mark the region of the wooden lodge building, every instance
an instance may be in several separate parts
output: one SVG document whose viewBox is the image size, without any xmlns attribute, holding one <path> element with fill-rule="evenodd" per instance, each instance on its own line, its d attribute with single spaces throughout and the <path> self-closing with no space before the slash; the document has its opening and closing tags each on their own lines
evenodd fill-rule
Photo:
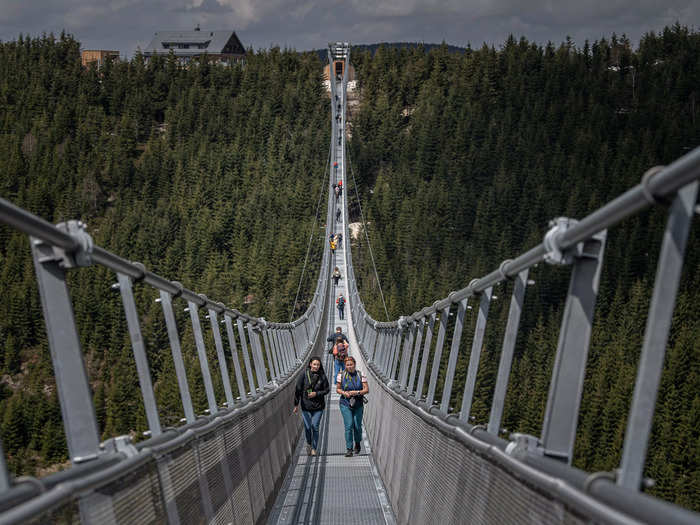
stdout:
<svg viewBox="0 0 700 525">
<path fill-rule="evenodd" d="M 81 62 L 84 67 L 87 67 L 94 62 L 98 68 L 102 66 L 107 59 L 119 60 L 120 56 L 119 51 L 111 50 L 81 50 Z"/>
<path fill-rule="evenodd" d="M 166 56 L 172 51 L 180 63 L 186 64 L 195 59 L 205 55 L 217 62 L 230 64 L 245 60 L 245 49 L 234 31 L 230 30 L 210 31 L 201 30 L 198 25 L 193 31 L 164 31 L 156 32 L 154 37 L 146 49 L 141 52 L 146 60 L 157 54 Z"/>
</svg>

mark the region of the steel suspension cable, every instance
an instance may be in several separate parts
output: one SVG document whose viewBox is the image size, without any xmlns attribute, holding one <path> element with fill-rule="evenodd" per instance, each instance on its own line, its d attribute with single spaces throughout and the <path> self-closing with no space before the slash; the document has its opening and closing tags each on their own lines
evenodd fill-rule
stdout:
<svg viewBox="0 0 700 525">
<path fill-rule="evenodd" d="M 329 176 L 330 170 L 330 161 L 333 145 L 333 140 L 331 139 L 329 147 L 328 156 L 319 194 L 315 215 L 315 219 L 311 229 L 310 237 L 308 243 L 302 271 L 301 273 L 297 291 L 295 296 L 295 300 L 290 315 L 289 322 L 292 322 L 294 313 L 299 295 L 302 284 L 314 234 L 318 221 L 320 205 L 324 191 L 324 185 L 323 181 Z"/>
<path fill-rule="evenodd" d="M 360 212 L 363 229 L 364 230 L 368 246 L 375 275 L 379 289 L 387 321 L 387 323 L 390 319 L 387 308 L 376 266 L 365 220 L 362 208 L 357 185 L 349 155 L 349 148 L 345 147 L 344 148 L 348 166 L 349 165 L 358 204 Z"/>
</svg>

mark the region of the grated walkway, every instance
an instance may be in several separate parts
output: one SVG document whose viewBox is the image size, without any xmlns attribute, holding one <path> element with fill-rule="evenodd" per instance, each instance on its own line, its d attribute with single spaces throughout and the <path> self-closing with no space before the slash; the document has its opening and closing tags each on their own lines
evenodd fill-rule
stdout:
<svg viewBox="0 0 700 525">
<path fill-rule="evenodd" d="M 363 431 L 363 450 L 349 459 L 345 457 L 344 427 L 338 405 L 339 397 L 333 389 L 322 419 L 318 457 L 307 456 L 305 439 L 302 432 L 290 467 L 269 518 L 268 524 L 331 524 L 346 525 L 350 523 L 375 524 L 394 524 L 394 519 L 386 500 L 383 486 L 372 461 L 370 445 Z M 330 359 L 325 360 L 331 365 Z"/>
<path fill-rule="evenodd" d="M 352 523 L 393 525 L 395 521 L 385 490 L 372 459 L 371 447 L 363 428 L 363 443 L 361 453 L 350 458 L 345 457 L 344 427 L 339 407 L 339 396 L 335 391 L 332 356 L 326 353 L 323 357 L 323 364 L 329 379 L 331 390 L 321 422 L 318 456 L 312 457 L 307 455 L 303 429 L 295 453 L 277 499 L 268 519 L 268 524 L 332 524 L 345 525 Z M 351 310 L 350 303 L 346 304 L 344 321 L 339 319 L 335 301 L 341 291 L 349 302 L 345 281 L 346 273 L 345 248 L 348 240 L 344 238 L 334 257 L 333 267 L 337 266 L 343 278 L 334 289 L 331 320 L 328 335 L 339 325 L 349 338 L 351 356 L 357 344 L 354 333 L 350 327 L 347 318 Z M 342 163 L 344 158 L 341 146 L 337 146 L 335 157 L 339 164 L 337 173 L 343 173 Z M 346 188 L 335 204 L 341 208 L 343 217 L 340 223 L 344 225 L 346 208 L 343 203 L 346 193 Z M 346 231 L 342 226 L 338 226 L 338 231 Z M 328 342 L 326 349 L 331 348 Z"/>
</svg>

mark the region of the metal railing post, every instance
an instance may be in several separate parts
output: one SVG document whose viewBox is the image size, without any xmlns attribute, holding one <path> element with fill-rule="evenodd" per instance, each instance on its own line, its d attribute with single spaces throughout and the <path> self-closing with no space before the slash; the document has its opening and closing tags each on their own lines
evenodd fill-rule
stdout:
<svg viewBox="0 0 700 525">
<path fill-rule="evenodd" d="M 390 375 L 390 379 L 396 379 L 396 373 L 400 357 L 400 353 L 401 345 L 403 337 L 403 330 L 400 328 L 395 328 L 394 332 L 392 344 L 391 360 Z"/>
<path fill-rule="evenodd" d="M 292 333 L 290 329 L 288 328 L 284 330 L 285 339 L 286 341 L 290 346 L 290 347 L 294 349 L 295 354 L 299 356 L 300 358 L 303 357 L 303 349 L 296 346 L 292 337 Z"/>
<path fill-rule="evenodd" d="M 172 297 L 170 293 L 162 290 L 160 292 L 160 301 L 166 323 L 170 346 L 183 409 L 187 423 L 191 423 L 195 421 L 195 417 L 184 363 L 182 353 L 178 331 L 172 305 Z"/>
<path fill-rule="evenodd" d="M 462 421 L 469 422 L 469 418 L 481 353 L 492 293 L 492 287 L 488 287 L 481 294 L 479 309 L 471 350 L 467 375 L 460 412 L 460 418 Z"/>
<path fill-rule="evenodd" d="M 65 279 L 65 272 L 58 257 L 51 246 L 35 238 L 30 237 L 30 242 L 47 334 L 70 459 L 74 464 L 96 458 L 99 451 L 99 437 L 93 401 L 74 318 L 73 306 Z"/>
<path fill-rule="evenodd" d="M 446 413 L 449 411 L 449 406 L 452 389 L 461 340 L 461 336 L 463 331 L 463 323 L 467 305 L 468 299 L 464 297 L 458 304 L 457 314 L 450 351 L 440 407 L 440 410 Z"/>
<path fill-rule="evenodd" d="M 311 336 L 309 332 L 309 324 L 311 321 L 311 317 L 307 317 L 302 324 L 304 328 L 304 331 L 305 343 L 304 347 L 306 347 L 312 343 Z"/>
<path fill-rule="evenodd" d="M 223 346 L 216 310 L 209 308 L 208 311 L 218 359 L 221 376 L 228 408 L 234 408 L 234 400 L 230 382 L 230 378 Z"/>
<path fill-rule="evenodd" d="M 431 369 L 431 373 L 426 402 L 429 407 L 433 404 L 436 388 L 442 354 L 447 326 L 449 318 L 449 312 L 452 305 L 448 305 L 447 307 L 440 311 L 440 323 L 433 360 L 433 364 Z"/>
<path fill-rule="evenodd" d="M 542 446 L 546 455 L 570 463 L 572 456 L 590 338 L 605 245 L 606 230 L 582 243 L 580 254 L 575 259 L 563 316 L 542 431 Z"/>
<path fill-rule="evenodd" d="M 377 329 L 375 325 L 371 325 L 370 328 L 371 330 L 369 354 L 370 360 L 377 362 L 377 345 L 379 337 L 378 327 Z"/>
<path fill-rule="evenodd" d="M 259 345 L 265 349 L 265 356 L 267 357 L 267 361 L 270 375 L 272 380 L 277 377 L 277 376 L 273 359 L 271 349 L 264 336 L 265 331 L 265 327 L 261 325 L 259 332 Z"/>
<path fill-rule="evenodd" d="M 10 482 L 10 478 L 5 458 L 4 450 L 2 446 L 2 442 L 0 440 L 0 494 L 6 492 L 11 486 Z"/>
<path fill-rule="evenodd" d="M 252 322 L 247 322 L 247 329 L 253 357 L 253 362 L 258 382 L 258 386 L 262 389 L 267 382 L 267 378 L 264 364 L 262 354 L 259 349 L 258 342 L 253 329 Z"/>
<path fill-rule="evenodd" d="M 416 322 L 411 322 L 408 328 L 408 336 L 405 340 L 400 370 L 399 381 L 402 387 L 406 388 L 409 368 L 410 367 L 415 335 L 416 329 Z"/>
<path fill-rule="evenodd" d="M 188 301 L 189 312 L 193 328 L 195 342 L 206 394 L 210 414 L 214 415 L 218 413 L 218 407 L 215 396 L 205 347 L 201 327 L 199 315 L 199 305 L 191 301 Z"/>
<path fill-rule="evenodd" d="M 263 336 L 263 341 L 266 348 L 269 356 L 271 356 L 271 372 L 273 380 L 278 380 L 281 376 L 281 368 L 280 368 L 277 354 L 276 349 L 272 347 L 269 335 L 269 329 L 265 328 L 262 332 Z"/>
<path fill-rule="evenodd" d="M 121 273 L 117 273 L 118 282 L 134 357 L 147 420 L 151 436 L 155 437 L 161 434 L 161 426 L 156 402 L 152 384 L 149 366 L 145 350 L 133 293 L 131 278 Z"/>
<path fill-rule="evenodd" d="M 436 317 L 436 312 L 432 312 L 429 317 L 428 320 L 426 335 L 424 344 L 423 353 L 416 392 L 416 400 L 420 400 L 422 395 L 429 356 Z"/>
<path fill-rule="evenodd" d="M 274 343 L 277 347 L 283 356 L 285 356 L 286 368 L 287 373 L 293 366 L 293 359 L 289 348 L 282 344 L 280 340 L 280 329 L 276 328 L 272 334 L 274 338 Z"/>
<path fill-rule="evenodd" d="M 420 352 L 423 333 L 425 325 L 425 318 L 422 316 L 416 324 L 416 335 L 414 345 L 413 357 L 410 375 L 408 382 L 407 389 L 408 396 L 413 393 L 417 370 L 421 352 Z"/>
<path fill-rule="evenodd" d="M 490 416 L 487 428 L 488 432 L 496 436 L 499 434 L 506 394 L 514 351 L 528 278 L 529 268 L 520 272 L 515 280 L 507 322 L 494 392 Z"/>
<path fill-rule="evenodd" d="M 274 350 L 278 358 L 280 365 L 280 372 L 282 375 L 286 374 L 289 370 L 289 365 L 285 354 L 278 344 L 276 338 L 276 330 L 274 329 L 268 332 L 268 336 L 271 346 Z"/>
<path fill-rule="evenodd" d="M 246 340 L 245 330 L 243 325 L 243 321 L 239 316 L 236 320 L 241 348 L 244 360 L 244 364 L 248 381 L 248 386 L 250 389 L 250 394 L 254 397 L 256 397 L 257 393 L 256 383 L 255 382 L 248 352 L 248 348 Z"/>
<path fill-rule="evenodd" d="M 236 378 L 239 395 L 242 402 L 247 401 L 247 392 L 243 378 L 241 367 L 238 355 L 238 351 L 232 324 L 232 320 L 230 316 L 224 314 L 224 317 L 229 344 L 231 354 Z"/>
<path fill-rule="evenodd" d="M 619 475 L 617 484 L 635 490 L 639 489 L 641 485 L 649 437 L 654 414 L 667 343 L 682 269 L 686 244 L 693 217 L 698 191 L 698 182 L 694 182 L 679 190 L 672 204 L 663 238 L 651 303 L 649 310 L 635 388 L 627 426 Z"/>
</svg>

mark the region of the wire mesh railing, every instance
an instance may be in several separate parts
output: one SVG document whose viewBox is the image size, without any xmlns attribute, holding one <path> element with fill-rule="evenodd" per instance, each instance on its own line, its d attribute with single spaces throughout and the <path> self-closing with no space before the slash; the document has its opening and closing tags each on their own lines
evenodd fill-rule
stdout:
<svg viewBox="0 0 700 525">
<path fill-rule="evenodd" d="M 516 258 L 503 261 L 497 269 L 429 306 L 392 322 L 379 322 L 370 316 L 360 298 L 349 249 L 346 259 L 352 320 L 363 356 L 380 387 L 364 410 L 377 461 L 399 522 L 439 521 L 460 522 L 520 521 L 529 514 L 537 523 L 593 520 L 607 522 L 647 521 L 669 523 L 698 523 L 698 514 L 644 494 L 643 471 L 671 321 L 681 273 L 688 234 L 696 208 L 700 167 L 700 147 L 668 166 L 652 168 L 643 177 L 641 183 L 583 219 L 555 218 L 541 243 Z M 664 203 L 670 203 L 623 449 L 621 465 L 615 472 L 587 474 L 571 466 L 593 320 L 608 229 L 649 207 Z M 540 436 L 511 434 L 508 439 L 501 439 L 503 412 L 523 306 L 531 268 L 540 263 L 572 268 Z M 513 283 L 488 423 L 478 426 L 472 416 L 477 376 L 495 286 L 506 281 Z M 463 334 L 467 334 L 465 315 L 468 310 L 475 310 L 468 364 L 461 391 L 456 393 L 456 374 Z M 463 517 L 466 509 L 474 514 L 468 519 Z"/>
<path fill-rule="evenodd" d="M 0 220 L 29 236 L 71 467 L 65 471 L 40 479 L 11 477 L 3 459 L 0 466 L 0 523 L 46 522 L 121 523 L 190 523 L 202 520 L 256 522 L 263 518 L 282 478 L 300 431 L 299 419 L 289 417 L 289 398 L 302 361 L 313 351 L 320 334 L 330 278 L 330 250 L 325 246 L 315 292 L 305 313 L 292 323 L 274 323 L 239 311 L 147 270 L 142 264 L 131 262 L 94 244 L 84 223 L 76 220 L 54 225 L 0 198 Z M 113 271 L 116 281 L 110 288 L 120 293 L 147 423 L 149 439 L 135 445 L 129 436 L 118 436 L 101 443 L 89 379 L 74 316 L 67 274 L 95 264 Z M 133 287 L 147 286 L 157 294 L 155 301 L 161 304 L 185 424 L 176 428 L 162 427 Z M 204 414 L 196 414 L 190 390 L 194 378 L 187 376 L 175 309 L 187 311 L 195 344 L 201 382 L 207 399 Z M 328 218 L 334 212 L 334 196 L 328 180 Z M 209 352 L 204 337 L 213 342 L 215 353 Z M 326 220 L 326 237 L 330 234 L 332 223 Z"/>
</svg>

